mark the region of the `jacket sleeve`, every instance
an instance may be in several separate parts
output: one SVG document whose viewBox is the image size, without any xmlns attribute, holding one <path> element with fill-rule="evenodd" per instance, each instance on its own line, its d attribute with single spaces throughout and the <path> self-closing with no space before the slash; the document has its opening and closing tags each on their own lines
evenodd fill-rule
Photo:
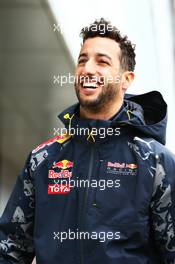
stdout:
<svg viewBox="0 0 175 264">
<path fill-rule="evenodd" d="M 155 244 L 160 256 L 161 260 L 161 264 L 175 264 L 175 158 L 173 154 L 168 152 L 163 154 L 156 156 L 156 162 L 154 186 L 152 201 L 151 205 L 152 227 Z"/>
<path fill-rule="evenodd" d="M 24 168 L 18 177 L 15 186 L 2 216 L 0 219 L 0 264 L 17 264 L 15 263 L 26 264 L 31 263 L 34 256 L 33 236 L 34 224 L 34 186 L 30 168 L 30 154 Z"/>
</svg>

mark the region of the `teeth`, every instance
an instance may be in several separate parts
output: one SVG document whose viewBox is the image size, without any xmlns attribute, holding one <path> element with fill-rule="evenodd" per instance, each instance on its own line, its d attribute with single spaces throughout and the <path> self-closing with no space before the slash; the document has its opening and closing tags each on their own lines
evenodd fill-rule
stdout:
<svg viewBox="0 0 175 264">
<path fill-rule="evenodd" d="M 87 83 L 83 83 L 83 87 L 90 87 L 97 88 L 97 84 L 95 83 L 89 82 Z"/>
</svg>

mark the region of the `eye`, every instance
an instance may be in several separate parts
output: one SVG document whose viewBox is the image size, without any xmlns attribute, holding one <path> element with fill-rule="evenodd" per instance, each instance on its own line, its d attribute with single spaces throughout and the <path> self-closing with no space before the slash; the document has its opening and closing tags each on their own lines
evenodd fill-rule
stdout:
<svg viewBox="0 0 175 264">
<path fill-rule="evenodd" d="M 78 62 L 78 64 L 81 64 L 86 62 L 88 60 L 84 58 L 85 59 L 80 59 Z"/>
<path fill-rule="evenodd" d="M 99 60 L 99 63 L 102 64 L 110 65 L 107 61 L 103 60 Z"/>
</svg>

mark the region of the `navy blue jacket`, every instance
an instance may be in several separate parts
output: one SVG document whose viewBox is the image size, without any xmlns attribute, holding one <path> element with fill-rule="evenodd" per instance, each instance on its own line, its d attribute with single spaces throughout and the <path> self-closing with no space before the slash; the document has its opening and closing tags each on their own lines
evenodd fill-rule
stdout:
<svg viewBox="0 0 175 264">
<path fill-rule="evenodd" d="M 38 264 L 171 264 L 175 263 L 175 157 L 165 148 L 166 112 L 166 105 L 159 92 L 151 92 L 140 96 L 126 95 L 123 106 L 117 114 L 109 120 L 87 120 L 79 118 L 79 105 L 77 104 L 64 111 L 59 117 L 63 122 L 69 134 L 58 136 L 43 143 L 31 152 L 22 171 L 17 179 L 16 184 L 0 221 L 0 264 L 15 263 L 30 263 L 35 255 Z"/>
</svg>

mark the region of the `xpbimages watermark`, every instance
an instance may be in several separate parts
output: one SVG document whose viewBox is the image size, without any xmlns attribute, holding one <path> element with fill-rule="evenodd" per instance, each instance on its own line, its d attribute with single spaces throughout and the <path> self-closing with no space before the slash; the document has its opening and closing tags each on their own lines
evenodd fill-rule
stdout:
<svg viewBox="0 0 175 264">
<path fill-rule="evenodd" d="M 77 124 L 77 127 L 72 127 L 68 128 L 62 127 L 64 128 L 54 128 L 53 131 L 54 136 L 59 135 L 63 135 L 68 134 L 73 136 L 77 135 L 75 136 L 99 136 L 99 138 L 104 138 L 107 136 L 120 136 L 120 127 L 113 128 L 111 127 L 106 127 L 108 128 L 102 127 L 98 128 L 94 127 L 90 128 L 86 127 L 79 127 Z"/>
<path fill-rule="evenodd" d="M 103 35 L 107 32 L 117 31 L 117 29 L 115 29 L 111 24 L 99 23 L 101 24 L 94 23 L 86 27 L 83 27 L 82 30 L 90 31 L 95 32 L 99 32 L 99 34 Z M 53 31 L 56 32 L 63 34 L 63 30 L 61 26 L 61 25 L 54 23 L 53 26 Z"/>
<path fill-rule="evenodd" d="M 103 191 L 107 189 L 108 188 L 120 188 L 121 184 L 120 183 L 120 179 L 114 179 L 116 180 L 108 179 L 107 180 L 101 179 L 98 182 L 96 179 L 92 179 L 90 182 L 88 179 L 71 179 L 68 177 L 67 176 L 68 180 L 59 178 L 62 173 L 58 173 L 53 170 L 49 170 L 49 174 L 48 176 L 49 178 L 54 180 L 54 185 L 53 183 L 50 187 L 50 192 L 58 192 L 64 189 L 64 188 L 66 185 L 69 189 L 74 188 L 97 188 L 101 191 Z"/>
<path fill-rule="evenodd" d="M 68 231 L 57 232 L 53 232 L 53 238 L 54 240 L 58 240 L 62 243 L 66 240 L 99 240 L 99 242 L 104 242 L 107 240 L 119 240 L 120 238 L 120 232 L 118 231 L 114 232 L 110 231 L 106 232 L 103 231 L 99 232 L 94 231 L 90 232 L 84 231 L 79 231 L 78 227 L 76 231 L 71 231 L 71 229 L 68 229 Z"/>
<path fill-rule="evenodd" d="M 70 73 L 67 74 L 69 75 L 59 75 L 61 74 L 55 75 L 53 77 L 53 84 L 61 86 L 61 87 L 66 84 L 83 83 L 93 83 L 98 84 L 101 86 L 103 86 L 107 84 L 112 83 L 119 84 L 121 80 L 121 75 L 116 75 L 115 77 L 111 76 L 102 76 L 104 75 L 98 76 L 90 76 L 92 77 L 86 76 L 79 76 L 73 75 Z"/>
</svg>

